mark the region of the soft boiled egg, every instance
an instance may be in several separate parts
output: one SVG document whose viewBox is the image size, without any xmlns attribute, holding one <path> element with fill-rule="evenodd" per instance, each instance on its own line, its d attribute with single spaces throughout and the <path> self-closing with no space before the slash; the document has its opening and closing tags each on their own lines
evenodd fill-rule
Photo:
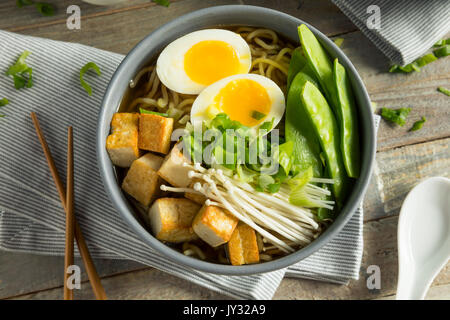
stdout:
<svg viewBox="0 0 450 320">
<path fill-rule="evenodd" d="M 191 111 L 191 121 L 194 126 L 200 125 L 203 121 L 213 119 L 218 113 L 224 113 L 228 115 L 231 120 L 235 120 L 248 127 L 257 128 L 264 122 L 274 120 L 272 128 L 276 126 L 283 116 L 285 108 L 285 99 L 282 91 L 275 82 L 270 79 L 260 75 L 254 74 L 239 74 L 222 79 L 209 86 L 201 92 L 194 102 Z"/>
<path fill-rule="evenodd" d="M 157 61 L 157 74 L 162 83 L 168 88 L 179 93 L 188 94 L 198 94 L 205 88 L 211 84 L 219 80 L 232 75 L 248 73 L 251 66 L 251 52 L 248 44 L 241 36 L 231 31 L 219 29 L 207 29 L 190 33 L 170 43 L 161 53 Z"/>
</svg>

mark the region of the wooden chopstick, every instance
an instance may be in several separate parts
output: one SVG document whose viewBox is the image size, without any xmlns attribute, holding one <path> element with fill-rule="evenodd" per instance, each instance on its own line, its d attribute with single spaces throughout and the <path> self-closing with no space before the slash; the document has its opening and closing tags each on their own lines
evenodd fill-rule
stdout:
<svg viewBox="0 0 450 320">
<path fill-rule="evenodd" d="M 64 280 L 64 300 L 73 300 L 73 290 L 68 287 L 67 281 L 69 277 L 68 267 L 74 264 L 74 226 L 73 201 L 74 175 L 73 168 L 74 170 L 73 155 L 73 128 L 69 126 L 68 130 L 67 153 L 67 170 L 66 193 L 66 228 L 65 257 Z"/>
<path fill-rule="evenodd" d="M 95 295 L 98 300 L 106 300 L 107 298 L 94 264 L 83 236 L 78 222 L 74 218 L 75 235 L 75 239 L 87 273 L 93 290 Z M 46 159 L 63 207 L 66 211 L 66 197 L 64 188 L 58 174 L 57 170 L 47 143 L 40 127 L 36 114 L 32 111 L 31 115 L 36 131 L 39 140 L 43 149 Z"/>
</svg>

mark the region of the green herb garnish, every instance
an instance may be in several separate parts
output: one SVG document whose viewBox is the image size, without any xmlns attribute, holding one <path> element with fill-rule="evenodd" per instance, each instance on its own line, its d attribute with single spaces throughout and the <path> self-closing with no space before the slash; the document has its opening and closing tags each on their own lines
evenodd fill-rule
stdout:
<svg viewBox="0 0 450 320">
<path fill-rule="evenodd" d="M 159 5 L 167 7 L 169 7 L 170 3 L 170 1 L 168 0 L 151 0 L 154 2 Z"/>
<path fill-rule="evenodd" d="M 101 73 L 101 72 L 98 66 L 93 62 L 89 62 L 81 68 L 80 73 L 80 82 L 82 86 L 91 97 L 92 93 L 92 89 L 90 85 L 83 79 L 84 75 L 89 69 L 93 69 L 100 77 Z"/>
<path fill-rule="evenodd" d="M 433 51 L 436 57 L 440 58 L 443 57 L 450 55 L 450 45 L 446 45 L 442 47 Z"/>
<path fill-rule="evenodd" d="M 344 38 L 336 38 L 334 41 L 334 43 L 337 45 L 335 46 L 341 47 L 342 43 L 344 42 Z"/>
<path fill-rule="evenodd" d="M 421 129 L 423 125 L 426 121 L 426 118 L 423 116 L 421 119 L 421 120 L 415 122 L 410 130 L 411 131 L 416 131 Z"/>
<path fill-rule="evenodd" d="M 447 89 L 443 87 L 438 87 L 438 88 L 437 90 L 442 93 L 448 96 L 450 96 L 450 90 Z"/>
<path fill-rule="evenodd" d="M 266 130 L 266 132 L 270 131 L 273 127 L 273 125 L 275 118 L 271 118 L 273 119 L 271 121 L 267 121 L 261 124 L 261 127 L 260 125 L 259 130 Z"/>
<path fill-rule="evenodd" d="M 55 11 L 54 7 L 51 4 L 42 2 L 39 2 L 35 4 L 35 5 L 38 11 L 44 16 L 53 16 Z"/>
<path fill-rule="evenodd" d="M 31 0 L 16 0 L 16 3 L 17 7 L 22 8 L 20 7 L 31 5 L 33 4 L 33 1 Z"/>
<path fill-rule="evenodd" d="M 30 53 L 29 51 L 24 51 L 19 57 L 15 64 L 9 67 L 9 68 L 6 72 L 6 76 L 13 76 L 14 84 L 16 89 L 20 89 L 25 87 L 30 88 L 33 86 L 32 69 L 31 67 L 28 67 L 25 61 Z"/>
<path fill-rule="evenodd" d="M 411 110 L 410 108 L 404 108 L 394 109 L 384 108 L 384 106 L 381 110 L 381 115 L 384 119 L 388 121 L 393 122 L 401 126 L 402 126 L 406 123 L 406 119 L 408 115 Z"/>
<path fill-rule="evenodd" d="M 168 117 L 170 116 L 166 113 L 161 113 L 148 110 L 141 108 L 140 109 L 140 113 L 143 114 L 149 114 L 156 115 L 164 117 Z"/>
<path fill-rule="evenodd" d="M 31 0 L 18 0 L 16 1 L 17 7 L 19 7 L 20 8 L 24 6 L 34 5 L 41 14 L 41 15 L 46 16 L 53 16 L 55 11 L 55 10 L 52 4 L 43 2 L 35 2 Z"/>
<path fill-rule="evenodd" d="M 438 41 L 434 44 L 434 47 L 438 47 L 443 46 L 447 44 L 448 46 L 450 43 L 450 38 L 446 39 L 442 39 Z"/>
<path fill-rule="evenodd" d="M 267 116 L 267 115 L 258 111 L 254 110 L 251 113 L 251 117 L 256 120 L 260 120 Z"/>
<path fill-rule="evenodd" d="M 2 98 L 0 101 L 0 107 L 2 107 L 8 104 L 9 104 L 9 100 L 6 98 Z"/>
</svg>

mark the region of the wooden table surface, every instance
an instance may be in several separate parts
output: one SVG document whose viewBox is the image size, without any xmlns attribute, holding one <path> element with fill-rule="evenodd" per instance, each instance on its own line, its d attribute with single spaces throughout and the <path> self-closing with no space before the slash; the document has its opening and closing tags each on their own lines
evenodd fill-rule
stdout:
<svg viewBox="0 0 450 320">
<path fill-rule="evenodd" d="M 434 176 L 450 176 L 450 97 L 436 91 L 439 86 L 450 88 L 450 58 L 441 59 L 410 75 L 387 73 L 389 62 L 331 2 L 323 0 L 290 0 L 286 1 L 252 0 L 172 0 L 169 8 L 158 6 L 147 0 L 130 0 L 124 4 L 111 7 L 92 6 L 76 0 L 47 1 L 55 4 L 57 11 L 53 17 L 42 17 L 33 7 L 17 8 L 14 0 L 0 2 L 0 29 L 36 36 L 80 43 L 115 52 L 125 54 L 139 41 L 157 27 L 183 14 L 205 7 L 223 4 L 253 4 L 277 9 L 307 21 L 329 36 L 344 38 L 342 48 L 357 68 L 365 83 L 372 101 L 376 102 L 378 107 L 410 107 L 412 110 L 405 127 L 396 127 L 382 121 L 378 132 L 377 163 L 364 203 L 364 253 L 359 280 L 351 281 L 347 286 L 295 279 L 284 279 L 275 295 L 274 299 L 362 299 L 393 298 L 396 290 L 397 274 L 397 248 L 396 235 L 399 210 L 407 192 L 423 178 Z M 101 275 L 103 284 L 110 299 L 227 299 L 222 295 L 146 266 L 130 261 L 97 260 L 96 264 Z M 0 252 L 0 298 L 27 299 L 62 299 L 63 258 Z M 446 265 L 434 281 L 426 298 L 450 299 L 450 264 Z M 66 26 L 66 8 L 73 3 L 80 6 L 82 15 L 81 30 L 68 30 Z M 379 265 L 381 272 L 381 289 L 368 290 L 366 283 L 368 265 Z M 76 299 L 93 299 L 93 294 L 84 272 L 81 290 L 75 292 Z M 421 131 L 408 132 L 409 127 L 422 116 L 426 116 L 427 120 Z"/>
</svg>

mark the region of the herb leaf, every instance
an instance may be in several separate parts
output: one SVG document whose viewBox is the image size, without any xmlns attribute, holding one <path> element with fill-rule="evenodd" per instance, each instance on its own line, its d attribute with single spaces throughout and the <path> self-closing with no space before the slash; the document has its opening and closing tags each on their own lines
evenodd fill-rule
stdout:
<svg viewBox="0 0 450 320">
<path fill-rule="evenodd" d="M 438 87 L 438 88 L 437 90 L 442 93 L 448 96 L 450 96 L 450 90 L 447 89 L 443 87 Z"/>
<path fill-rule="evenodd" d="M 2 107 L 8 104 L 9 104 L 9 100 L 7 98 L 4 98 L 0 99 L 0 107 Z"/>
<path fill-rule="evenodd" d="M 170 3 L 170 1 L 168 0 L 151 0 L 154 2 L 159 5 L 167 7 L 169 7 Z"/>
<path fill-rule="evenodd" d="M 168 117 L 170 116 L 166 113 L 161 113 L 148 110 L 141 108 L 140 109 L 140 113 L 143 114 L 149 114 L 156 115 L 164 117 Z"/>
<path fill-rule="evenodd" d="M 31 5 L 33 4 L 33 1 L 31 0 L 16 0 L 16 3 L 17 7 L 22 8 L 20 7 Z"/>
<path fill-rule="evenodd" d="M 82 86 L 91 97 L 92 93 L 92 89 L 90 85 L 83 79 L 84 75 L 89 69 L 93 69 L 100 77 L 101 73 L 101 72 L 98 66 L 93 62 L 89 62 L 81 68 L 80 73 L 80 82 Z"/>
<path fill-rule="evenodd" d="M 263 113 L 256 110 L 253 110 L 251 113 L 251 117 L 256 120 L 260 120 L 267 116 L 267 115 Z"/>
<path fill-rule="evenodd" d="M 55 11 L 55 10 L 52 4 L 41 2 L 39 2 L 35 4 L 35 5 L 38 11 L 44 16 L 53 16 Z"/>
<path fill-rule="evenodd" d="M 410 130 L 411 131 L 416 131 L 421 129 L 423 125 L 426 121 L 426 118 L 423 116 L 421 119 L 421 120 L 415 122 Z"/>
<path fill-rule="evenodd" d="M 450 55 L 450 45 L 446 45 L 442 47 L 433 51 L 433 52 L 435 55 L 435 56 L 440 58 L 443 57 Z"/>
<path fill-rule="evenodd" d="M 334 43 L 337 45 L 335 46 L 341 47 L 342 43 L 344 42 L 344 38 L 336 38 L 334 41 Z"/>
<path fill-rule="evenodd" d="M 402 126 L 406 123 L 406 119 L 408 115 L 411 110 L 410 108 L 404 108 L 394 109 L 384 108 L 384 106 L 381 110 L 381 115 L 384 119 L 388 121 L 393 122 L 401 126 Z"/>
<path fill-rule="evenodd" d="M 20 89 L 25 87 L 30 88 L 33 86 L 32 68 L 27 65 L 25 61 L 30 53 L 29 51 L 24 51 L 19 57 L 15 64 L 9 67 L 5 74 L 8 76 L 13 76 L 14 83 L 15 89 Z"/>
</svg>

